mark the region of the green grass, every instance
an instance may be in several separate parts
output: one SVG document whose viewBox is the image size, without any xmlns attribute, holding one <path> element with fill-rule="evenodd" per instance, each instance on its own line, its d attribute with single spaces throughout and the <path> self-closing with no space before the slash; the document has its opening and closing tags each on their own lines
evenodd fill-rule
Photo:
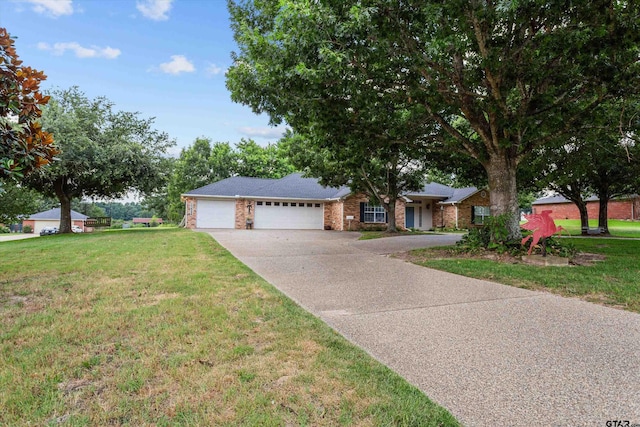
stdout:
<svg viewBox="0 0 640 427">
<path fill-rule="evenodd" d="M 610 234 L 615 237 L 621 237 L 640 238 L 640 221 L 609 220 L 608 223 Z M 581 225 L 580 220 L 555 220 L 556 225 L 559 225 L 566 229 L 568 233 L 574 236 L 581 234 Z M 598 220 L 589 220 L 589 227 L 595 229 L 598 225 Z"/>
<path fill-rule="evenodd" d="M 52 425 L 75 426 L 114 425 L 196 426 L 377 425 L 436 426 L 457 425 L 455 418 L 405 381 L 314 318 L 236 260 L 207 234 L 175 229 L 141 229 L 77 235 L 62 235 L 0 243 L 0 425 Z"/>
<path fill-rule="evenodd" d="M 577 296 L 591 301 L 620 307 L 630 311 L 640 312 L 640 240 L 606 239 L 608 238 L 574 239 L 568 238 L 562 242 L 569 242 L 582 252 L 602 254 L 607 258 L 603 261 L 599 261 L 590 266 L 552 267 L 541 267 L 524 264 L 502 263 L 487 259 L 455 257 L 440 249 L 419 249 L 411 252 L 413 261 L 420 265 L 472 277 L 530 289 L 545 289 L 564 296 Z"/>
</svg>

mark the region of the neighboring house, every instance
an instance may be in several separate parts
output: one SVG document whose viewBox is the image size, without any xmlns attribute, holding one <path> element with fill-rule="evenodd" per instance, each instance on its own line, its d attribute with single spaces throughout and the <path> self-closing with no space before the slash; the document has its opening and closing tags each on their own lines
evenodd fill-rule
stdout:
<svg viewBox="0 0 640 427">
<path fill-rule="evenodd" d="M 580 219 L 579 211 L 576 205 L 571 201 L 559 195 L 537 199 L 532 204 L 533 213 L 539 213 L 545 210 L 551 210 L 553 219 Z M 640 196 L 635 195 L 610 200 L 608 204 L 608 219 L 632 220 L 636 220 L 640 219 Z M 599 201 L 596 196 L 592 196 L 586 199 L 588 215 L 590 219 L 597 219 L 599 216 Z"/>
<path fill-rule="evenodd" d="M 39 234 L 43 227 L 60 227 L 60 208 L 55 208 L 47 211 L 34 214 L 29 217 L 22 222 L 23 227 L 27 225 L 31 227 L 34 233 Z M 71 209 L 72 226 L 73 225 L 80 227 L 83 231 L 87 231 L 85 228 L 85 221 L 88 217 Z"/>
<path fill-rule="evenodd" d="M 133 218 L 132 221 L 133 224 L 143 224 L 148 227 L 150 227 L 152 222 L 154 222 L 159 225 L 159 224 L 163 224 L 163 219 L 161 218 Z"/>
<path fill-rule="evenodd" d="M 196 189 L 181 195 L 186 207 L 186 228 L 213 228 L 300 229 L 355 230 L 387 226 L 387 216 L 383 207 L 371 203 L 365 194 L 353 194 L 348 187 L 337 188 L 321 186 L 316 178 L 304 178 L 299 174 L 292 174 L 280 179 L 233 177 Z M 429 183 L 420 191 L 407 194 L 398 200 L 396 206 L 396 223 L 399 228 L 412 228 L 427 230 L 438 227 L 455 228 L 466 228 L 476 224 L 480 225 L 488 214 L 489 196 L 487 191 L 474 188 L 456 189 L 441 184 Z"/>
</svg>

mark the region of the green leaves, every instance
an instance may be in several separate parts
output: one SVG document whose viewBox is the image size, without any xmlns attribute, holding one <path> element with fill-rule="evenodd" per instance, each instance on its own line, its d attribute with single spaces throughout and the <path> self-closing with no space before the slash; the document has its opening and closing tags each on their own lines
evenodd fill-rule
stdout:
<svg viewBox="0 0 640 427">
<path fill-rule="evenodd" d="M 102 97 L 90 100 L 76 86 L 66 90 L 52 91 L 52 101 L 43 109 L 42 122 L 45 129 L 55 135 L 61 150 L 57 161 L 48 168 L 39 170 L 28 178 L 26 184 L 45 195 L 57 197 L 63 206 L 69 207 L 69 201 L 74 198 L 85 197 L 111 198 L 121 196 L 130 190 L 151 191 L 162 184 L 162 159 L 168 147 L 175 144 L 166 134 L 152 129 L 153 119 L 141 119 L 137 113 L 114 111 L 112 102 Z"/>
<path fill-rule="evenodd" d="M 228 142 L 217 142 L 211 145 L 211 139 L 199 138 L 190 146 L 183 149 L 175 164 L 167 186 L 168 209 L 170 219 L 176 222 L 180 221 L 184 215 L 184 204 L 180 199 L 181 194 L 217 181 L 233 176 L 241 176 L 265 178 L 280 178 L 295 171 L 282 147 L 271 144 L 264 147 L 259 145 L 253 140 L 242 140 L 233 149 Z"/>
</svg>

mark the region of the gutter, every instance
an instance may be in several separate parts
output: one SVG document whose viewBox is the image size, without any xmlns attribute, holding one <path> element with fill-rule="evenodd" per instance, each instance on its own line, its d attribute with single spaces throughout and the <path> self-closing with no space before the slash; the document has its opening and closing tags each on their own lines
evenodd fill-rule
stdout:
<svg viewBox="0 0 640 427">
<path fill-rule="evenodd" d="M 213 199 L 228 200 L 241 198 L 253 200 L 268 200 L 283 201 L 281 200 L 290 201 L 288 200 L 298 201 L 329 202 L 342 200 L 339 198 L 327 198 L 323 199 L 319 198 L 308 198 L 280 197 L 256 196 L 230 195 L 225 196 L 217 195 L 184 194 L 182 194 L 181 197 L 189 197 L 203 199 Z"/>
</svg>

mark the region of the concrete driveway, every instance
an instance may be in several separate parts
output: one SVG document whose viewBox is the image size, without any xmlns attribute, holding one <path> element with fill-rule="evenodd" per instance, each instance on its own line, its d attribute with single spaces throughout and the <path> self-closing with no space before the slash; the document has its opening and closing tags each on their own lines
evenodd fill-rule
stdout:
<svg viewBox="0 0 640 427">
<path fill-rule="evenodd" d="M 41 237 L 37 234 L 32 234 L 34 233 L 29 234 L 17 233 L 9 233 L 7 234 L 0 234 L 0 244 L 1 242 L 19 240 L 30 238 L 39 237 Z"/>
<path fill-rule="evenodd" d="M 629 420 L 631 424 L 640 422 L 640 315 L 584 302 L 468 278 L 421 267 L 380 254 L 421 246 L 437 245 L 455 241 L 456 236 L 415 236 L 359 241 L 356 233 L 313 231 L 210 230 L 212 236 L 244 263 L 291 298 L 425 392 L 428 396 L 448 409 L 464 424 L 470 426 L 509 425 L 514 426 L 583 425 L 604 426 L 608 420 Z"/>
</svg>

